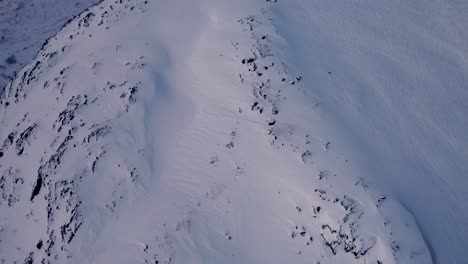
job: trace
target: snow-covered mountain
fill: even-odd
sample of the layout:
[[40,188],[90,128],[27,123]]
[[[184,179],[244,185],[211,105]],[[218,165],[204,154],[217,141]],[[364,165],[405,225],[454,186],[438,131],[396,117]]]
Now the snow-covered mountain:
[[468,241],[467,175],[468,139],[466,119],[468,97],[466,57],[468,50],[463,3],[416,4],[399,1],[390,3],[337,1],[263,1],[105,0],[77,16],[43,45],[39,53],[0,93],[0,263],[389,263],[468,263],[463,253]]
[[90,6],[98,2],[98,0],[76,0],[72,1],[56,0],[36,0],[32,1],[24,0],[0,0],[0,87],[3,88],[9,81],[13,79],[18,71],[29,62],[30,62],[40,49],[45,40],[49,38],[59,30],[67,20],[71,19]]

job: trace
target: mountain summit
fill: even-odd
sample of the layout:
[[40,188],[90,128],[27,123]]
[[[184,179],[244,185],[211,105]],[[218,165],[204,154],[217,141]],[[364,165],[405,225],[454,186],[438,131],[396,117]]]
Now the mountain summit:
[[[433,68],[451,65],[454,78],[467,77],[466,71],[445,61],[462,41],[450,44],[431,39],[423,50],[410,46],[420,40],[402,29],[401,37],[385,43],[385,39],[394,36],[393,27],[385,31],[368,22],[369,16],[356,17],[343,24],[349,11],[357,15],[358,4],[332,5],[300,1],[214,1],[104,0],[75,17],[43,45],[40,53],[0,92],[0,263],[333,263],[463,263],[462,253],[466,235],[466,184],[446,177],[458,177],[467,149],[466,135],[459,134],[466,126],[455,124],[464,118],[459,112],[450,115],[454,123],[433,123],[447,113],[439,106],[452,99],[451,107],[466,110],[467,91],[454,87],[446,99],[424,101],[437,96],[437,82],[422,88],[418,85],[431,81]],[[397,21],[394,15],[379,12],[392,6],[388,4],[377,7],[382,21]],[[428,53],[441,60],[436,66],[421,63]],[[453,174],[447,176],[437,174],[443,169]],[[445,155],[452,157],[451,163],[439,158]],[[408,30],[427,26],[415,23]],[[433,55],[435,45],[443,53]],[[437,222],[452,219],[449,226]],[[440,185],[441,178],[450,183]]]

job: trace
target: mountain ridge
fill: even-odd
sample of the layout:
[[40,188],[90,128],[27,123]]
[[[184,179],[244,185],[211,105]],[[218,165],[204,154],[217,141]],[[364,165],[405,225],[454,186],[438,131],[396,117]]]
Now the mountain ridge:
[[[289,261],[297,263],[436,263],[431,245],[421,232],[408,207],[393,193],[383,192],[372,178],[363,176],[358,157],[350,156],[348,150],[340,144],[333,127],[328,126],[330,109],[323,95],[311,89],[314,77],[300,71],[287,56],[293,37],[287,36],[279,24],[291,19],[277,13],[285,4],[269,1],[229,3],[208,1],[189,3],[185,1],[104,0],[77,16],[43,46],[37,57],[20,72],[16,79],[7,85],[0,96],[1,131],[2,211],[0,252],[5,262],[129,263],[279,263]],[[327,69],[320,73],[331,79],[340,74]]]

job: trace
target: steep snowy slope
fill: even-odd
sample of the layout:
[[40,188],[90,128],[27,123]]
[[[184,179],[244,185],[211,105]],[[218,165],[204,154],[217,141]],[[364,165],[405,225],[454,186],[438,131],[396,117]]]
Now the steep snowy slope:
[[55,34],[64,23],[90,6],[98,2],[98,0],[75,0],[71,1],[57,0],[37,0],[33,1],[23,0],[2,0],[0,3],[0,87],[3,88],[10,80],[14,78],[16,73],[34,57],[40,49],[45,40]]
[[346,148],[345,152],[371,183],[398,197],[400,201],[414,216],[432,250],[433,257],[440,263],[468,263],[466,252],[468,241],[468,86],[468,1],[303,1],[283,2],[274,10],[277,16],[283,18],[280,23],[274,22],[282,36],[287,40],[284,46],[284,60],[307,76],[304,80],[305,85],[317,98],[331,134],[338,145]]
[[[461,252],[466,232],[463,219],[450,213],[435,220],[455,217],[450,227],[425,219],[434,208],[441,211],[457,208],[463,217],[463,181],[458,181],[460,191],[452,192],[458,202],[451,202],[442,191],[433,197],[447,203],[447,207],[421,202],[423,192],[435,192],[440,185],[406,172],[428,167],[411,167],[412,162],[435,161],[431,158],[417,160],[407,157],[415,153],[428,153],[409,149],[396,135],[419,136],[405,116],[422,112],[407,113],[389,103],[389,110],[378,100],[404,98],[403,88],[373,90],[397,68],[383,69],[381,73],[372,72],[374,63],[362,64],[363,73],[356,63],[368,57],[354,57],[340,44],[343,38],[358,46],[369,40],[352,31],[362,27],[348,20],[350,29],[332,23],[339,12],[343,7],[322,5],[301,1],[261,1],[105,0],[79,16],[60,31],[0,94],[0,260],[8,263],[271,263],[465,263]],[[421,233],[412,212],[426,230],[431,224],[437,234]],[[455,162],[463,160],[465,151],[453,152]],[[410,191],[398,185],[403,176],[408,180]],[[443,251],[448,249],[439,243],[453,243],[453,255]],[[414,147],[431,147],[421,138]],[[434,150],[436,157],[448,152]],[[463,168],[458,162],[454,170]],[[386,126],[386,119],[395,121]]]

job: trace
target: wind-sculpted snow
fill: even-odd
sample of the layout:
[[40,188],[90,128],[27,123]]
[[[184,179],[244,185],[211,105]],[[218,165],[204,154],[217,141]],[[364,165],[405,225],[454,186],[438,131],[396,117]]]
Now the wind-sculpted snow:
[[315,99],[312,89],[306,88],[302,73],[289,70],[289,65],[281,59],[283,38],[275,26],[277,1],[207,1],[106,0],[78,16],[46,43],[38,54],[1,93],[0,168],[0,263],[19,263],[380,263],[432,263],[431,255],[412,216],[392,195],[383,193],[357,173],[351,161],[319,126],[323,117],[319,102],[311,104]]

